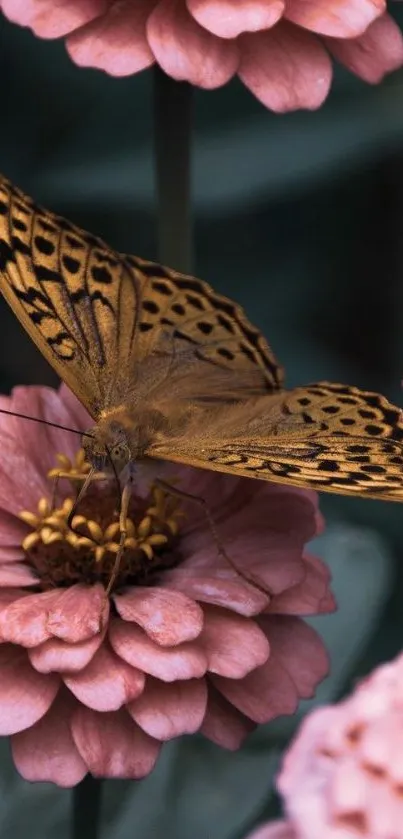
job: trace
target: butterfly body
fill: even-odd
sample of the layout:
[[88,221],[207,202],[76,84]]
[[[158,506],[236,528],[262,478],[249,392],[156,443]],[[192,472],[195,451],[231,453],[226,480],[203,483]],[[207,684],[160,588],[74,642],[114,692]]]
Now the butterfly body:
[[260,332],[246,318],[241,308],[200,280],[137,257],[117,253],[100,240],[57,215],[44,210],[4,178],[0,178],[0,290],[39,349],[91,415],[95,425],[84,439],[86,453],[94,468],[121,471],[128,464],[165,460],[207,469],[332,492],[403,501],[403,423],[400,409],[378,394],[346,385],[324,382],[284,391],[282,370]]

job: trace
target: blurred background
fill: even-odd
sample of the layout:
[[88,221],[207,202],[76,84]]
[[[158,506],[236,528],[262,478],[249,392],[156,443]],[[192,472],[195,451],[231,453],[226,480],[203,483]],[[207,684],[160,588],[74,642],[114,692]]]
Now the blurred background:
[[[378,87],[370,87],[337,67],[332,92],[321,110],[278,116],[264,109],[237,80],[214,92],[194,91],[194,176],[195,258],[194,273],[243,305],[252,321],[264,332],[286,370],[288,387],[325,378],[379,391],[401,405],[403,369],[403,72],[396,73]],[[0,75],[1,81],[0,170],[38,201],[107,240],[113,247],[153,259],[157,258],[152,145],[152,70],[126,79],[114,79],[94,70],[80,70],[70,62],[62,42],[44,42],[0,17]],[[124,839],[128,836],[185,839],[237,839],[260,820],[279,811],[271,783],[280,755],[310,702],[304,704],[298,716],[260,728],[237,754],[227,754],[200,738],[184,739],[166,746],[153,774],[145,782],[108,782],[105,786],[103,835]],[[324,636],[332,657],[332,673],[320,688],[315,702],[331,701],[346,692],[359,676],[400,650],[403,625],[403,534],[400,505],[323,495],[320,503],[327,521],[327,531],[312,546],[330,565],[339,606],[338,615],[312,620]],[[31,786],[18,777],[9,756],[7,740],[0,741],[0,837],[65,838],[70,794],[47,784]],[[55,383],[55,377],[2,299],[0,303],[0,386],[6,392],[16,383]]]

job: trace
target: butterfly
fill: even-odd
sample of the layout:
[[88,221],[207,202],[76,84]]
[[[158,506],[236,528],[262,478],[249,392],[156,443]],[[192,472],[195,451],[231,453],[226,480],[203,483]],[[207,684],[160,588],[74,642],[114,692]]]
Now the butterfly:
[[57,215],[41,208],[3,177],[0,181],[0,290],[41,352],[91,415],[95,424],[82,441],[93,472],[113,469],[119,475],[128,465],[135,473],[136,465],[161,460],[257,479],[344,494],[402,501],[403,427],[401,410],[379,394],[325,381],[285,391],[282,371],[266,341],[234,302],[214,292],[207,283],[138,257],[117,253],[99,239]]

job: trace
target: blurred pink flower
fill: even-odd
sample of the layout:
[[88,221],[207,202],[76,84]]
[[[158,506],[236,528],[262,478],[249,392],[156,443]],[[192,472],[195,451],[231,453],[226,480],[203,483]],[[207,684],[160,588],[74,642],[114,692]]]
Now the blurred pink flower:
[[289,821],[267,824],[251,835],[248,839],[403,839],[403,654],[393,661],[379,667],[359,685],[350,697],[336,705],[316,710],[306,718],[285,757],[277,785],[284,798],[284,805]]
[[386,0],[0,0],[0,7],[10,20],[31,28],[39,37],[50,38],[65,37],[69,54],[78,65],[96,67],[116,76],[130,75],[157,63],[172,77],[209,90],[223,85],[236,74],[265,106],[277,112],[291,111],[300,108],[316,109],[327,97],[332,77],[331,55],[367,82],[377,83],[385,74],[403,65],[403,37],[397,25],[386,11]]
[[[104,595],[118,539],[116,485],[103,482],[94,483],[78,507],[74,533],[66,525],[74,494],[70,486],[86,466],[77,454],[77,435],[62,430],[0,414],[0,734],[11,735],[13,757],[20,774],[32,781],[53,781],[64,787],[78,783],[89,770],[94,776],[139,778],[151,772],[163,741],[198,731],[225,748],[236,749],[255,725],[295,711],[299,698],[310,696],[327,671],[327,657],[320,638],[299,616],[334,609],[327,569],[317,558],[303,554],[304,543],[322,527],[315,493],[196,470],[174,467],[182,488],[207,500],[226,549],[233,562],[273,594],[268,595],[233,570],[217,554],[217,548],[198,505],[188,503],[175,511],[171,497],[155,492],[133,498],[129,516],[133,523],[117,581],[108,602]],[[0,407],[79,429],[88,427],[89,417],[64,385],[58,392],[44,387],[16,387],[11,397],[0,397]],[[59,452],[59,464],[70,478],[61,480],[55,509],[50,509],[52,485],[47,476]]]
[[291,825],[285,821],[281,820],[267,823],[263,825],[248,835],[247,839],[297,839],[295,832]]

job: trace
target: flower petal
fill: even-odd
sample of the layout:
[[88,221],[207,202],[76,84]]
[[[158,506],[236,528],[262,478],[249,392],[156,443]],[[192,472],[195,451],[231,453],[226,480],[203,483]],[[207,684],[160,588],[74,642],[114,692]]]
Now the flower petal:
[[78,750],[86,764],[89,772],[96,777],[111,778],[142,778],[152,770],[156,762],[160,748],[158,741],[150,737],[138,727],[124,710],[102,714],[81,706],[76,711],[72,720],[72,734]]
[[205,623],[201,639],[202,644],[208,659],[208,671],[234,679],[242,678],[252,670],[261,665],[269,658],[270,647],[266,637],[254,621],[228,612],[211,607],[207,607],[205,611]]
[[[35,465],[22,449],[20,441],[16,440],[2,433],[1,442],[0,485],[0,507],[6,512],[17,516],[22,510],[31,509],[36,509],[38,501],[42,496],[49,498],[49,485],[44,475],[39,473]],[[27,528],[21,521],[21,542],[27,532]]]
[[339,40],[330,38],[325,40],[326,45],[334,57],[351,71],[369,83],[379,83],[386,74],[403,66],[403,36],[399,27],[388,14],[386,14],[374,22],[360,37],[350,40]]
[[4,587],[13,586],[11,587],[22,586],[32,586],[37,585],[38,579],[31,569],[27,565],[22,562],[15,563],[0,564],[0,586]]
[[[39,475],[46,476],[48,470],[55,466],[55,453],[62,452],[72,459],[77,451],[77,436],[72,432],[44,424],[26,421],[17,417],[7,417],[10,430],[18,443],[20,450],[26,453],[27,460],[33,463]],[[37,386],[28,387],[19,385],[12,390],[10,409],[23,414],[78,430],[75,419],[68,407],[64,402],[59,392],[49,387]],[[47,492],[49,495],[49,485],[46,481]],[[40,499],[38,495],[36,502]]]
[[0,509],[0,537],[1,541],[0,554],[0,560],[4,562],[5,551],[8,546],[13,547],[21,556],[21,557],[25,555],[21,545],[24,536],[29,532],[29,528],[15,515],[9,514],[4,509]]
[[151,639],[161,646],[173,646],[197,638],[203,628],[203,612],[200,606],[192,600],[179,592],[157,587],[148,588],[144,587],[132,587],[124,593],[113,597],[118,612],[123,620],[134,622],[140,625]]
[[207,711],[200,729],[200,733],[202,734],[220,747],[235,751],[241,746],[246,737],[255,727],[254,723],[240,712],[232,705],[210,684],[209,691]]
[[79,672],[89,663],[103,641],[103,635],[100,633],[91,638],[75,644],[67,643],[57,638],[51,638],[35,648],[28,651],[29,658],[33,667],[40,673],[61,672],[66,673]]
[[178,736],[195,733],[199,729],[204,717],[207,703],[207,687],[205,681],[201,679],[192,679],[185,682],[176,682],[172,684],[166,684],[152,678],[148,678],[143,692],[140,697],[127,706],[127,710],[136,722],[147,734],[161,741],[166,741]]
[[334,37],[350,38],[360,35],[380,15],[385,11],[386,5],[385,0],[286,0],[285,17],[297,25],[318,33]]
[[246,839],[298,839],[297,834],[291,824],[283,820],[279,820],[275,821],[272,821],[265,824],[258,828],[246,837]]
[[47,627],[48,607],[58,598],[58,591],[53,590],[22,596],[0,610],[0,636],[7,641],[30,648],[42,643],[48,639],[51,634]]
[[179,591],[196,600],[213,605],[220,606],[246,616],[250,616],[260,613],[269,601],[269,596],[241,578],[233,579],[228,576],[224,578],[219,578],[212,569],[210,575],[187,568],[178,567],[178,568],[168,572],[164,576],[164,586]]
[[145,682],[144,673],[126,663],[103,645],[93,657],[89,664],[79,673],[72,675],[64,675],[64,681],[66,685],[79,701],[88,707],[100,712],[117,710],[131,700],[135,699],[142,692]]
[[86,640],[102,630],[102,626],[106,624],[109,610],[109,604],[105,597],[105,591],[103,586],[98,583],[92,586],[77,584],[67,589],[57,591],[58,595],[52,608],[48,610],[47,627],[49,633],[65,641],[75,643]]
[[328,674],[329,662],[326,650],[320,637],[314,629],[298,617],[278,616],[260,616],[257,621],[266,634],[270,641],[271,651],[271,658],[279,661],[292,679],[299,696],[303,698],[308,698],[312,696],[318,683]]
[[54,700],[60,685],[60,680],[55,674],[45,676],[37,674],[29,663],[26,652],[22,649],[5,643],[0,648],[0,670],[1,674],[0,687],[0,735],[9,735],[23,730],[31,726],[45,714]]
[[73,29],[100,14],[107,5],[107,0],[75,0],[66,4],[66,0],[15,0],[1,0],[1,8],[3,12],[10,20],[23,26],[30,27],[37,36],[45,38],[56,38],[64,35]]
[[164,648],[155,644],[141,629],[132,624],[125,623],[120,620],[113,620],[110,625],[109,636],[112,647],[118,655],[130,664],[163,681],[170,682],[202,677],[205,673],[207,668],[207,658],[200,645],[193,642],[188,642],[174,648]]
[[274,29],[263,32],[241,36],[241,59],[238,73],[244,83],[265,106],[276,112],[282,113],[300,108],[315,109],[322,104],[329,91],[332,75],[331,61],[325,50],[313,36],[303,30],[281,21]]
[[192,84],[207,89],[217,88],[229,81],[237,70],[239,56],[237,43],[232,40],[225,41],[216,37],[201,27],[191,16],[182,0],[160,0],[150,15],[147,25],[147,35],[149,44],[157,61],[164,71],[175,79],[188,81]]
[[298,704],[298,697],[293,681],[280,662],[271,657],[264,665],[248,674],[243,680],[237,680],[225,679],[219,676],[211,676],[212,682],[224,697],[240,711],[256,723],[266,723],[275,717],[294,713]]
[[154,63],[154,57],[147,40],[146,33],[146,22],[150,12],[150,0],[119,0],[119,2],[111,4],[106,12],[99,16],[93,21],[82,27],[69,36],[66,41],[67,49],[74,62],[80,66],[95,67],[105,71],[114,76],[120,77],[136,73],[148,67]]
[[285,5],[284,0],[234,0],[195,0],[187,0],[188,9],[200,25],[215,35],[222,38],[235,38],[242,33],[248,31],[252,32],[270,28],[279,20],[283,13]]
[[283,614],[306,615],[317,614],[323,611],[329,612],[337,608],[329,588],[330,574],[326,566],[318,559],[311,555],[307,555],[302,558],[305,575],[300,583],[291,587],[272,599],[265,612],[272,614]]
[[70,720],[73,704],[62,692],[45,715],[36,723],[25,731],[15,734],[11,739],[12,754],[16,766],[22,777],[31,782],[52,782],[61,787],[72,787],[81,781],[87,773],[87,767],[78,752],[73,740],[70,729]]

